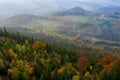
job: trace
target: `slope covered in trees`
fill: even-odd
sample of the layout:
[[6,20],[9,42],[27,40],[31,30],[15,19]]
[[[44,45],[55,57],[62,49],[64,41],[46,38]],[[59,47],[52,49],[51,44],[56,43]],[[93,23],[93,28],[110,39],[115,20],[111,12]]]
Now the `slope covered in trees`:
[[0,30],[0,79],[3,80],[120,80],[120,56],[119,52],[115,51],[116,50],[111,51],[106,49],[107,50],[101,50],[92,48],[88,49],[81,49],[77,50],[66,48],[65,47],[53,44],[47,43],[46,42],[34,39],[24,36],[23,36],[18,33],[11,33],[7,32],[4,28],[4,30]]

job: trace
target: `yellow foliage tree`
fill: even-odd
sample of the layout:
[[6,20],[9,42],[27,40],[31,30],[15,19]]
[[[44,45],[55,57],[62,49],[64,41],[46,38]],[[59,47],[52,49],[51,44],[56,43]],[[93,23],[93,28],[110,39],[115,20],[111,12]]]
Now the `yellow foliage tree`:
[[79,80],[80,76],[78,75],[74,75],[72,79],[73,80]]
[[22,46],[20,44],[16,44],[16,48],[21,52],[21,48]]
[[26,60],[25,62],[21,60],[18,60],[17,63],[16,67],[19,68],[17,69],[23,73],[23,76],[26,80],[28,78],[31,73],[32,75],[33,69]]
[[12,68],[8,70],[8,73],[11,74],[11,77],[13,80],[17,80],[19,75],[19,72],[17,68],[15,67]]
[[73,67],[71,63],[65,63],[67,64],[56,71],[60,74],[64,73],[62,72],[67,72],[66,75],[70,75],[73,71],[74,72],[78,75],[80,75],[80,72],[79,72]]
[[14,50],[10,48],[8,52],[10,56],[14,58],[15,59],[17,59],[17,55],[14,51]]
[[[14,79],[15,78],[17,80],[16,78],[18,78],[18,76],[21,72],[22,73],[23,78],[27,80],[28,80],[28,79],[32,73],[33,72],[33,68],[30,66],[29,62],[21,60],[17,60],[15,66],[14,64],[12,68],[8,70],[10,75],[11,75],[11,78]],[[17,71],[17,75],[15,76],[16,71]]]
[[45,49],[46,45],[44,42],[36,41],[35,41],[33,45],[32,44],[33,49]]
[[89,80],[91,77],[90,71],[89,73],[88,71],[84,74],[84,78],[87,80]]
[[63,73],[66,68],[67,67],[61,67],[60,70],[59,68],[57,72],[59,73]]

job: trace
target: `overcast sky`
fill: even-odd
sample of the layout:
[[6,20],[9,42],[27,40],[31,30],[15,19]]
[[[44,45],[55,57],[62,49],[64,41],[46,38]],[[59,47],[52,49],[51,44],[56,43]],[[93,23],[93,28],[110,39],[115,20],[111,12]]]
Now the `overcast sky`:
[[3,4],[1,5],[6,4],[25,4],[26,5],[28,3],[32,4],[36,3],[34,4],[39,3],[48,3],[49,1],[49,3],[57,1],[60,2],[65,2],[63,1],[67,2],[72,1],[77,1],[89,3],[98,3],[102,4],[102,3],[106,4],[115,5],[120,5],[120,0],[0,0],[0,4]]
[[67,8],[78,6],[79,6],[85,9],[90,9],[88,10],[93,9],[94,9],[98,7],[99,9],[99,7],[112,5],[119,6],[120,4],[120,0],[0,0],[0,14],[10,14],[24,12],[38,12],[36,11],[40,12],[41,10],[41,12],[54,9]]

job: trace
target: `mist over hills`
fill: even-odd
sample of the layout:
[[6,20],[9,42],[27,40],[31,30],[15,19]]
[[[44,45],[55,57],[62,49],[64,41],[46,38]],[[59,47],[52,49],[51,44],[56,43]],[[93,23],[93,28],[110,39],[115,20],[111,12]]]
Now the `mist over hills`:
[[120,13],[120,6],[113,6],[109,7],[103,7],[98,9],[97,11],[103,13],[116,13],[114,12],[119,13]]
[[[107,7],[108,10],[106,12],[106,6],[104,9],[104,7],[97,10],[92,11],[84,10],[83,8],[79,7],[73,7],[73,8],[61,10],[59,11],[54,11],[45,15],[27,14],[22,14],[13,16],[0,21],[0,27],[9,27],[10,30],[19,32],[20,31],[23,35],[23,33],[26,34],[35,36],[38,38],[39,36],[41,40],[40,32],[41,33],[46,34],[52,36],[58,36],[61,38],[69,39],[73,43],[77,43],[75,44],[82,43],[79,41],[82,41],[89,44],[93,42],[96,42],[96,45],[103,45],[107,44],[114,46],[114,45],[118,45],[119,47],[120,36],[119,29],[120,18],[119,7]],[[45,38],[44,38],[45,40],[47,39]]]
[[120,1],[118,0],[0,0],[0,80],[119,80],[120,78],[120,5],[119,7]]
[[[10,17],[6,17],[6,19],[1,20],[0,23],[1,25],[5,26],[6,24],[10,25],[16,23],[22,24],[22,21],[24,23],[31,21],[36,20],[36,22],[39,18],[40,20],[40,16],[88,16],[92,15],[95,16],[102,13],[106,14],[107,12],[109,14],[114,13],[112,14],[117,13],[116,17],[117,16],[119,16],[120,12],[120,6],[105,7],[102,7],[96,10],[91,11],[83,9],[83,8],[76,6],[78,7],[73,7],[68,9],[60,10],[53,11],[49,13],[43,14],[45,15],[36,14],[32,13],[34,14],[30,13],[26,13],[17,15],[14,15]],[[1,18],[2,19],[2,16],[0,16]]]
[[96,0],[98,1],[92,0],[91,1],[87,0],[83,1],[85,0],[47,0],[49,1],[43,0],[13,0],[15,1],[11,0],[1,0],[0,3],[0,15],[5,17],[6,19],[6,15],[8,18],[8,16],[12,16],[20,14],[43,14],[53,11],[58,11],[66,9],[69,9],[77,6],[82,8],[86,10],[95,10],[99,8],[104,7],[110,6],[112,5],[119,6],[120,2],[119,4],[119,0],[115,0],[113,4],[113,0]]
[[76,16],[81,15],[86,15],[86,11],[83,9],[79,7],[76,7],[63,11],[52,14],[58,16],[63,16],[76,15]]
[[[33,20],[37,20],[38,19],[36,15],[28,14],[19,14],[21,15],[16,15],[8,18],[6,19],[1,20],[0,22],[1,26],[2,26],[6,27],[4,26],[8,27],[26,27],[23,25],[27,25],[28,24],[29,25]],[[20,26],[20,25],[21,25],[22,26]]]

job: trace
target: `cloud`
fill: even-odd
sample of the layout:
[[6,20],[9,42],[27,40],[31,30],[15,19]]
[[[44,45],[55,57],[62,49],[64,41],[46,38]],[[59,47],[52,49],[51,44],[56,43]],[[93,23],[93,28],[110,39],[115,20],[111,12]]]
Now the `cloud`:
[[[109,5],[115,5],[119,6],[120,4],[120,0],[76,0],[77,1],[81,2],[90,3],[97,4],[95,3],[100,4],[105,6],[106,4],[106,6]],[[75,1],[75,0],[74,0],[74,1]]]
[[[66,4],[67,5],[72,4],[73,1],[73,3],[76,2],[84,3],[89,4],[87,3],[94,4],[104,5],[102,6],[107,5],[119,5],[120,3],[120,1],[118,0],[0,0],[0,7],[4,6],[5,8],[7,4],[8,5],[17,5],[20,7],[22,6],[27,7],[35,7],[42,6],[40,7],[44,6],[42,7],[47,6],[52,6],[58,8],[58,5],[62,5]],[[20,6],[18,5],[22,5]]]
[[79,6],[85,9],[93,9],[98,8],[102,6],[115,5],[119,6],[120,2],[119,0],[0,0],[0,15],[3,14],[8,14],[23,13],[27,13],[32,12],[34,13],[39,12],[37,13],[53,10],[63,8],[69,8],[77,6]]

